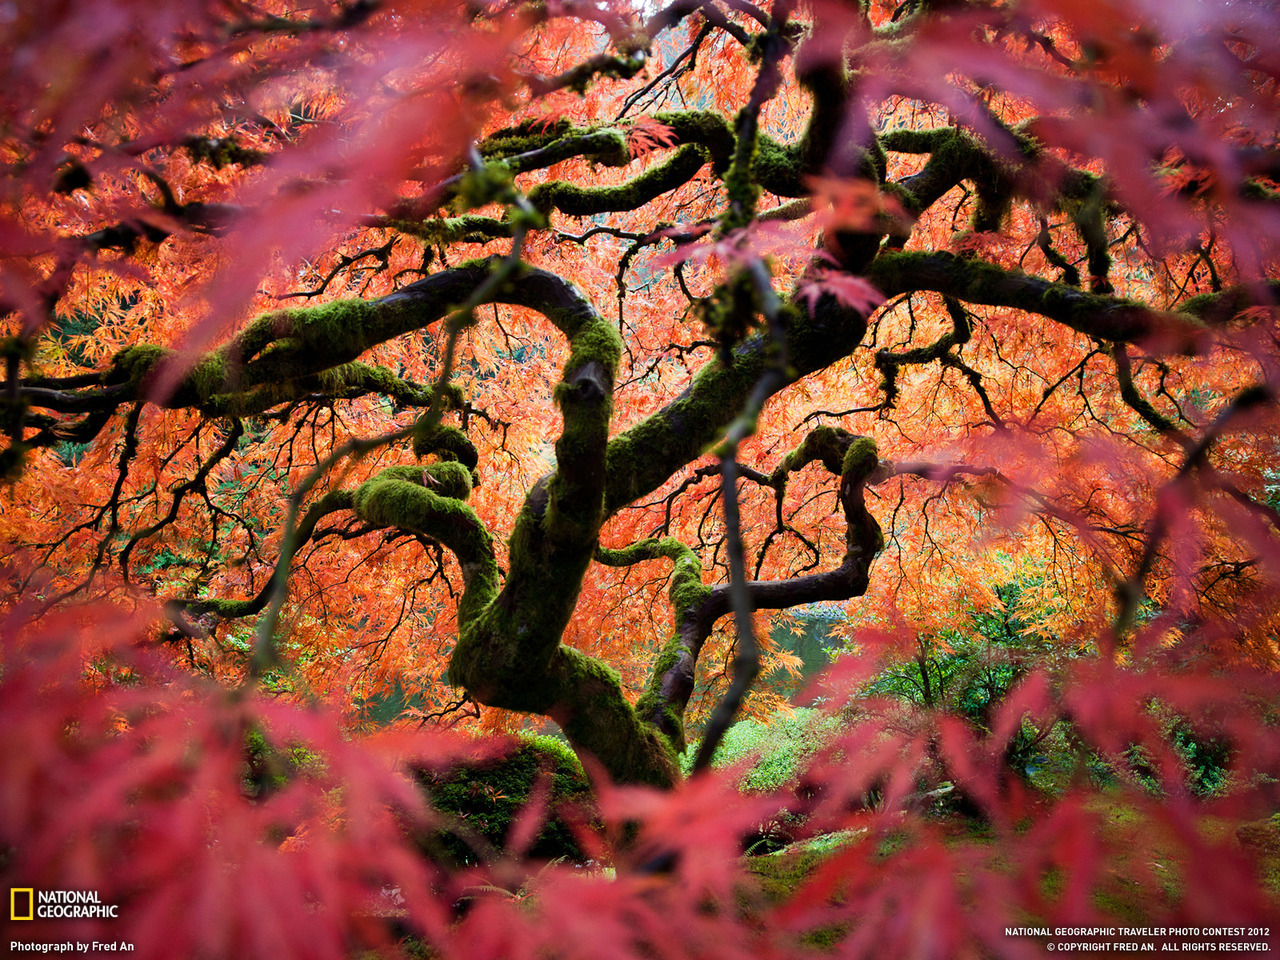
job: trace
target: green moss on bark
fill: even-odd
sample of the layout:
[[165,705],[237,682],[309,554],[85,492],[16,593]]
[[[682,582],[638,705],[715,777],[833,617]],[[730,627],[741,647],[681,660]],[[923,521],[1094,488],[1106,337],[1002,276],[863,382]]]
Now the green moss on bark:
[[673,613],[673,632],[650,669],[650,680],[634,711],[642,721],[656,727],[677,752],[683,752],[687,744],[683,716],[684,702],[677,703],[669,690],[673,675],[684,661],[692,668],[693,656],[682,633],[683,626],[695,617],[711,595],[713,589],[702,582],[702,565],[696,553],[676,537],[667,537],[660,539],[650,538],[616,550],[602,549],[596,554],[601,563],[612,566],[626,566],[652,559],[665,558],[672,560],[674,565],[668,593]]
[[357,356],[373,344],[364,335],[365,326],[381,311],[376,301],[355,298],[334,301],[313,307],[281,311],[264,316],[258,323],[293,341],[297,353],[309,353],[326,358],[343,359]]
[[754,166],[754,177],[761,186],[778,196],[791,197],[807,196],[811,192],[804,182],[807,171],[802,150],[797,147],[782,144],[764,135],[759,138]]
[[160,363],[176,356],[175,351],[151,344],[136,344],[121,350],[112,357],[106,376],[107,382],[127,382],[136,387],[141,386],[147,377]]
[[823,425],[814,428],[796,448],[785,455],[770,476],[770,483],[777,489],[784,488],[789,474],[816,460],[820,461],[832,475],[841,475],[853,435],[842,429]]
[[[685,463],[695,459],[720,438],[723,428],[737,410],[764,368],[765,354],[738,348],[730,366],[706,365],[696,374],[690,386],[667,406],[611,440],[608,447],[607,464],[609,477],[608,508],[613,511],[648,491],[652,482],[647,476],[654,468],[646,459],[651,451],[658,452],[671,461]],[[663,468],[661,472],[664,479],[671,471]]]
[[587,860],[571,824],[594,819],[594,793],[580,762],[565,743],[548,736],[520,735],[506,756],[459,764],[445,771],[420,771],[416,777],[434,808],[465,827],[465,833],[448,829],[420,838],[421,845],[435,857],[460,864],[475,862],[478,854],[467,841],[466,832],[477,835],[497,850],[507,849],[510,839],[510,829],[543,780],[547,781],[545,820],[523,855],[546,859],[565,858],[578,863]]
[[510,221],[475,215],[463,216],[412,221],[396,220],[387,225],[391,228],[415,237],[429,244],[486,243],[492,240],[511,237],[514,232],[514,224]]
[[720,114],[710,111],[689,110],[663,112],[654,115],[654,119],[670,127],[683,144],[699,144],[707,150],[715,173],[720,176],[728,167],[733,154],[736,139],[730,126]]
[[584,216],[635,209],[689,181],[705,164],[706,156],[699,146],[685,145],[677,150],[669,159],[620,184],[612,186],[583,187],[563,181],[552,181],[540,184],[529,191],[528,198],[533,206],[544,213],[554,209],[573,216]]
[[412,448],[415,455],[421,458],[433,453],[440,455],[442,459],[456,460],[472,470],[478,466],[478,452],[467,436],[459,429],[438,423],[432,424],[425,415],[415,423],[412,438]]
[[478,146],[480,154],[485,157],[501,157],[527,152],[547,146],[569,135],[572,130],[572,123],[566,118],[550,122],[540,118],[533,118],[511,127],[503,128],[486,137]]
[[602,662],[571,648],[560,647],[548,670],[549,690],[557,705],[549,711],[572,742],[597,758],[614,781],[667,788],[679,780],[679,767],[675,748],[654,726],[643,721],[625,698],[617,672]]
[[663,688],[668,675],[677,668],[683,660],[690,656],[681,636],[677,631],[669,637],[650,669],[650,681],[634,707],[637,716],[663,732],[676,754],[683,754],[688,746],[688,742],[682,707],[674,703]]
[[[386,469],[357,488],[351,502],[357,515],[370,524],[418,532],[441,542],[457,557],[463,573],[464,589],[458,608],[459,621],[465,623],[475,618],[496,597],[498,574],[491,537],[473,510],[462,501],[471,491],[471,471],[459,462],[446,461],[426,467],[399,466]],[[433,488],[425,486],[424,475],[432,477]]]
[[1050,318],[1087,335],[1118,342],[1131,342],[1158,332],[1191,339],[1196,335],[1195,322],[1186,315],[1157,311],[1140,302],[1089,292],[1027,275],[1020,270],[1008,270],[984,261],[941,252],[905,251],[879,255],[866,269],[866,277],[888,298],[907,291],[932,290],[966,302],[1011,307]]
[[[691,462],[722,439],[724,429],[741,410],[748,395],[772,360],[768,339],[754,334],[733,350],[728,364],[707,364],[694,377],[688,388],[662,409],[615,437],[609,444],[606,507],[609,515],[656,489],[682,465]],[[866,332],[866,319],[856,311],[841,305],[830,296],[820,299],[813,313],[792,304],[785,308],[792,376],[797,377],[822,368],[853,350]]]
[[862,436],[852,438],[844,455],[841,470],[842,477],[847,482],[862,484],[868,479],[878,466],[878,454],[876,445],[873,438]]

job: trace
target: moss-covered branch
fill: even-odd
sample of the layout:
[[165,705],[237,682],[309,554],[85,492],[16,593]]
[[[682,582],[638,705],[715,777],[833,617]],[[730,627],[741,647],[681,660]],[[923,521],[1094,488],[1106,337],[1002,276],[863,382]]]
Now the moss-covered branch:
[[527,78],[533,95],[541,96],[555,90],[570,88],[582,93],[598,75],[619,79],[629,79],[644,69],[648,58],[641,49],[622,54],[604,53],[596,55],[553,77],[531,76]]
[[[840,566],[830,571],[777,581],[751,581],[746,584],[754,609],[783,609],[805,603],[846,600],[864,594],[869,582],[869,566],[883,547],[883,537],[877,522],[865,508],[865,485],[877,476],[880,468],[876,446],[871,438],[852,435],[838,428],[818,427],[796,449],[784,457],[772,477],[783,483],[786,474],[810,462],[822,462],[829,472],[839,456],[839,499],[846,517],[846,551]],[[717,587],[708,602],[714,605],[716,592],[728,587]]]
[[469,243],[482,244],[497,239],[505,239],[513,237],[518,226],[510,220],[476,215],[415,220],[402,220],[385,217],[374,218],[369,221],[369,225],[392,230],[415,237],[425,243],[447,245],[458,243]]
[[[369,348],[409,332],[430,327],[444,317],[489,278],[493,261],[479,261],[431,275],[378,300],[352,299],[270,312],[255,319],[228,343],[191,362],[170,349],[143,343],[119,351],[103,372],[71,390],[39,386],[23,387],[29,403],[63,412],[82,412],[112,409],[145,398],[169,408],[197,408],[211,415],[258,413],[276,405],[316,394],[335,400],[378,392],[407,405],[419,406],[433,402],[435,390],[398,377],[387,369],[356,361]],[[514,281],[502,284],[487,301],[556,310],[567,308],[560,297],[547,301],[549,274],[525,268]],[[443,401],[457,406],[464,399],[453,389]],[[158,393],[160,384],[173,384],[166,394]]]
[[852,438],[846,431],[828,426],[820,426],[813,429],[797,447],[785,455],[769,477],[770,483],[779,489],[785,488],[789,474],[797,471],[812,462],[821,462],[830,473],[840,476],[844,458]]
[[[356,361],[314,374],[310,374],[287,381],[268,383],[247,392],[215,394],[200,404],[200,409],[208,415],[226,412],[242,416],[248,416],[264,412],[282,404],[315,397],[330,400],[349,400],[377,393],[401,405],[411,407],[429,407],[439,388],[410,381],[396,375],[387,368]],[[459,409],[466,401],[461,389],[454,384],[445,386],[442,402],[447,409]]]
[[[1038,141],[1025,131],[1034,125],[1030,120],[1014,128],[1002,128],[1011,149],[1003,156],[972,133],[958,127],[889,130],[877,139],[882,149],[892,152],[930,155],[924,169],[893,184],[895,195],[912,214],[918,216],[963,180],[972,183],[977,200],[969,226],[976,231],[999,231],[1015,196],[1021,194],[1042,203],[1046,184],[1052,184],[1052,205],[1069,216],[1085,246],[1093,293],[1110,293],[1107,277],[1110,265],[1104,218],[1119,211],[1101,176],[1067,166],[1054,158],[1045,156]],[[1031,177],[1033,163],[1041,166]]]
[[398,528],[422,534],[438,541],[456,556],[461,567],[464,590],[458,608],[459,622],[465,622],[474,618],[497,595],[498,571],[491,536],[473,510],[464,502],[472,490],[471,470],[461,462],[444,460],[425,469],[415,466],[400,466],[388,468],[359,486],[352,497],[352,507],[359,518],[374,526]]
[[1191,312],[1159,311],[1139,302],[1085,291],[970,258],[962,258],[945,252],[899,252],[882,254],[866,269],[866,277],[887,297],[922,290],[934,291],[965,302],[1015,308],[1053,320],[1096,339],[1129,343],[1159,336],[1173,349],[1193,350],[1204,328]]
[[1125,344],[1113,344],[1110,352],[1115,365],[1117,382],[1120,394],[1125,403],[1138,414],[1145,422],[1159,433],[1173,440],[1185,449],[1189,449],[1193,443],[1190,437],[1172,421],[1159,412],[1139,390],[1134,380],[1131,362]]
[[1205,293],[1189,298],[1178,306],[1179,312],[1190,316],[1207,325],[1219,326],[1228,323],[1255,306],[1270,306],[1280,299],[1280,280],[1269,280],[1259,284],[1233,286],[1215,293]]
[[620,184],[612,186],[583,187],[563,181],[552,181],[540,184],[529,192],[529,201],[543,212],[555,209],[572,216],[587,216],[600,213],[633,210],[690,181],[707,162],[706,154],[698,145],[686,144],[678,149],[669,159]]
[[[864,486],[879,474],[879,464],[875,444],[870,438],[854,436],[842,430],[825,426],[814,429],[796,449],[785,455],[768,480],[780,490],[785,487],[787,475],[814,461],[822,462],[829,472],[840,478],[839,500],[846,517],[846,549],[840,565],[830,571],[775,581],[747,581],[744,585],[752,609],[781,609],[809,602],[846,600],[864,593],[869,583],[869,567],[884,545],[879,525],[866,509]],[[693,691],[698,657],[717,620],[731,611],[730,584],[709,587],[702,582],[702,565],[694,552],[677,538],[647,539],[616,550],[600,549],[596,559],[609,566],[624,566],[665,557],[674,563],[669,593],[675,628],[651,669],[649,682],[635,709],[640,718],[660,729],[677,750],[685,749],[684,714]]]
[[[223,413],[243,402],[251,412],[313,392],[344,396],[378,391],[411,402],[427,397],[425,389],[396,377],[387,370],[353,362],[370,347],[439,321],[489,276],[489,263],[482,262],[434,274],[380,300],[352,299],[271,312],[256,319],[228,343],[192,363],[168,349],[146,344],[132,346],[117,353],[100,379],[112,405],[143,396],[169,408],[212,406],[211,413]],[[173,382],[166,395],[157,394],[158,385]],[[522,302],[516,289],[511,301]]]
[[[671,129],[673,156],[620,185],[585,188],[559,180],[540,184],[530,194],[530,199],[539,210],[557,209],[569,215],[582,216],[635,209],[691,180],[707,161],[718,176],[725,174],[737,147],[737,135],[724,117],[712,111],[688,110],[656,113],[654,119]],[[562,124],[551,132],[529,125],[498,132],[480,144],[482,154],[500,161],[505,171],[516,174],[544,168],[578,155],[609,166],[623,166],[632,161],[625,138],[619,129],[590,130]],[[804,197],[810,193],[804,178],[820,171],[824,158],[818,131],[830,136],[827,115],[816,110],[809,132],[797,145],[785,145],[767,136],[760,135],[754,157],[753,176],[760,186],[779,196]],[[439,229],[426,221],[426,229]]]
[[696,665],[703,643],[710,632],[710,627],[699,614],[713,590],[702,582],[702,564],[694,551],[676,537],[646,539],[618,550],[602,549],[597,551],[596,559],[607,566],[628,566],[644,561],[662,558],[672,561],[673,567],[668,594],[673,612],[674,630],[651,669],[649,684],[636,705],[636,714],[662,731],[677,751],[683,752],[686,746],[684,713],[693,690],[696,676]]
[[[919,215],[960,182],[967,180],[974,184],[978,201],[972,220],[973,229],[981,231],[997,231],[1013,197],[1016,171],[1007,161],[1002,161],[985,145],[969,132],[956,128],[923,131],[909,130],[890,131],[880,138],[881,146],[890,151],[931,154],[929,160],[921,171],[900,181],[899,186],[906,192],[898,194],[907,204],[910,214]],[[1034,144],[1026,137],[1017,141],[1027,154],[1034,151]]]
[[478,145],[479,153],[487,160],[498,160],[505,169],[514,174],[542,169],[575,157],[581,157],[609,166],[624,166],[632,160],[623,133],[614,127],[601,129],[573,128],[566,120],[553,125],[529,124],[496,132]]
[[565,424],[556,444],[557,470],[538,481],[527,497],[510,538],[508,574],[500,592],[461,614],[459,639],[449,665],[449,678],[483,704],[552,716],[576,748],[596,757],[616,780],[667,785],[678,776],[670,745],[659,731],[635,714],[615,673],[603,663],[561,645],[604,519],[605,457],[613,403],[613,384],[623,345],[615,329],[575,287],[547,272],[526,271],[518,282],[523,300],[542,312],[567,338],[570,353],[555,394]]
[[[769,340],[763,333],[748,337],[732,350],[728,366],[715,361],[703,367],[680,395],[658,411],[614,438],[609,444],[606,506],[610,515],[659,488],[665,481],[720,440],[771,362]],[[825,295],[812,310],[801,302],[790,307],[787,335],[791,379],[781,382],[778,389],[795,379],[825,367],[850,353],[861,341],[866,331],[866,317]]]
[[952,329],[927,346],[900,351],[878,350],[873,360],[882,377],[881,388],[884,395],[883,407],[889,409],[895,406],[898,393],[897,374],[902,366],[927,364],[936,361],[944,365],[961,367],[966,371],[973,372],[950,352],[952,348],[967,343],[973,334],[968,316],[964,309],[954,298],[945,297],[945,305],[954,325]]

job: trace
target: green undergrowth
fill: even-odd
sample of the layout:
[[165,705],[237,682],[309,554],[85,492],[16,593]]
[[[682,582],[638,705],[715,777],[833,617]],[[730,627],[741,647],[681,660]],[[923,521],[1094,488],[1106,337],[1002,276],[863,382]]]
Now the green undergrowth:
[[[760,899],[767,905],[777,905],[790,900],[826,859],[849,844],[863,841],[865,832],[859,830],[834,833],[795,843],[781,850],[761,856],[747,857],[746,868],[756,882]],[[825,924],[808,931],[799,937],[800,945],[816,952],[823,953],[835,951],[848,933],[848,924]]]
[[[1128,925],[1143,926],[1186,909],[1186,871],[1201,868],[1184,846],[1120,790],[1105,790],[1085,800],[1085,811],[1091,814],[1107,857],[1091,892],[1092,905],[1101,916]],[[816,837],[765,855],[747,857],[744,863],[757,884],[759,901],[772,906],[803,895],[803,886],[829,857],[853,844],[874,843],[867,853],[891,870],[894,859],[910,853],[912,840],[908,831],[895,831],[872,838],[866,831],[850,831]],[[1229,854],[1233,849],[1242,852],[1257,865],[1259,883],[1274,915],[1280,915],[1280,813],[1244,824],[1207,812],[1196,821],[1200,842]],[[982,863],[987,870],[1012,873],[1017,867],[1001,850],[999,833],[980,821],[951,814],[929,818],[959,862]],[[836,951],[846,930],[837,926],[817,928],[800,938],[803,944],[820,952]],[[1068,879],[1060,870],[1047,870],[1041,878],[1040,895],[1050,904],[1067,895]],[[1027,926],[1047,926],[1045,919],[1027,915],[1022,922]],[[955,882],[969,887],[969,879],[960,875]]]
[[[717,750],[713,764],[715,768],[741,766],[742,772],[737,785],[746,792],[765,792],[780,789],[793,782],[807,760],[836,736],[840,728],[840,719],[815,708],[797,708],[790,711],[776,713],[766,721],[743,720],[730,727]],[[684,756],[686,774],[697,751],[691,748]]]

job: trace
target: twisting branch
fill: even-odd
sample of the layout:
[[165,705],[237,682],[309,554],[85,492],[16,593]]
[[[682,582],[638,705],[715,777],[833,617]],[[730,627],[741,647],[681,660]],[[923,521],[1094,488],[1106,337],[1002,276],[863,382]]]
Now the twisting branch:
[[552,77],[546,77],[534,74],[523,74],[533,97],[543,96],[556,90],[567,88],[584,89],[591,80],[598,76],[604,76],[628,80],[644,69],[647,59],[644,50],[634,50],[623,55],[604,53],[596,55],[570,69]]
[[[690,42],[666,67],[643,86],[629,95],[624,101],[614,120],[620,120],[643,98],[665,81],[672,80],[692,69],[696,62],[699,48],[715,26],[708,20]],[[683,64],[687,58],[689,63]]]
[[658,728],[680,752],[687,748],[683,717],[694,687],[698,656],[711,628],[701,613],[713,590],[702,583],[702,565],[696,553],[676,537],[644,539],[619,550],[600,548],[596,550],[596,559],[605,565],[618,567],[661,558],[671,559],[673,566],[668,594],[673,610],[674,634],[653,666],[648,687],[636,705],[636,712],[642,719]]
[[[869,567],[884,545],[879,525],[866,509],[865,486],[881,474],[875,444],[870,438],[857,437],[837,428],[818,427],[766,477],[770,485],[784,493],[788,475],[811,462],[820,462],[840,480],[838,496],[846,518],[845,555],[836,569],[774,581],[740,581],[709,587],[702,583],[702,565],[694,551],[675,537],[651,538],[617,550],[599,549],[596,559],[610,566],[624,566],[664,557],[674,563],[669,592],[675,629],[652,668],[650,681],[636,708],[641,717],[661,730],[672,743],[682,748],[685,742],[684,715],[693,692],[699,655],[717,620],[735,610],[733,593],[744,595],[748,609],[781,609],[809,602],[846,600],[864,593],[869,583]],[[724,732],[713,730],[710,723],[726,723],[713,718],[705,731],[699,756],[705,766]],[[727,695],[717,709],[723,715]]]
[[[300,484],[291,497],[280,558],[272,584],[268,607],[258,626],[251,670],[256,674],[275,662],[274,631],[286,594],[288,569],[299,542],[294,526],[301,502],[325,473],[346,456],[362,457],[371,450],[404,438],[415,431],[431,433],[439,422],[450,377],[457,338],[462,329],[474,322],[474,309],[490,301],[519,268],[524,232],[522,227],[514,239],[511,253],[499,263],[475,289],[459,309],[453,312],[447,324],[447,341],[439,378],[429,407],[417,423],[369,440],[354,440],[335,451],[315,467]],[[360,498],[362,491],[357,491],[355,498],[356,511],[367,519],[371,519]],[[479,166],[482,162],[473,147],[473,163]],[[521,197],[515,202],[522,204],[526,213],[530,212],[526,201]],[[420,530],[432,536],[433,530]]]
[[881,387],[884,397],[883,403],[874,409],[892,409],[895,405],[898,393],[896,377],[901,366],[926,364],[936,361],[945,366],[952,366],[964,371],[979,393],[994,422],[1001,423],[990,406],[990,402],[982,388],[979,375],[951,353],[952,348],[968,343],[972,335],[972,328],[964,308],[953,298],[945,296],[944,301],[953,325],[953,329],[928,346],[897,352],[881,349],[875,354],[874,362],[882,377]]
[[[406,427],[372,438],[357,438],[338,448],[309,471],[290,497],[279,558],[273,575],[263,595],[267,600],[266,609],[255,630],[255,644],[250,660],[251,676],[259,676],[269,668],[278,664],[275,646],[275,632],[280,612],[286,599],[289,569],[294,555],[303,542],[304,525],[298,525],[297,520],[302,501],[333,466],[348,456],[359,458],[378,448],[405,438],[412,432],[413,427]],[[305,532],[309,536],[319,518],[309,511],[307,518],[311,529]],[[329,512],[332,505],[323,501],[316,508]],[[343,508],[349,506],[344,497],[339,503]]]
[[1185,450],[1191,450],[1194,444],[1190,437],[1156,409],[1147,398],[1140,393],[1134,381],[1130,359],[1125,345],[1119,343],[1111,346],[1111,355],[1115,365],[1117,381],[1121,396],[1127,405],[1136,412],[1143,420],[1160,434],[1173,440]]
[[1195,350],[1205,330],[1201,317],[1209,315],[1207,307],[1198,312],[1200,302],[1185,304],[1180,312],[1157,310],[1139,302],[1093,292],[1010,271],[983,261],[942,252],[883,253],[866,268],[866,276],[886,298],[913,291],[931,290],[964,302],[1016,308],[1051,320],[1099,340],[1130,343],[1161,335],[1171,348]]
[[[1265,404],[1275,403],[1277,390],[1267,383],[1243,390],[1218,414],[1199,439],[1188,449],[1182,466],[1161,492],[1146,540],[1145,548],[1131,576],[1116,585],[1118,608],[1113,627],[1115,637],[1123,637],[1132,626],[1145,590],[1146,581],[1154,568],[1162,542],[1167,537],[1173,516],[1184,512],[1190,499],[1192,479],[1203,471],[1213,473],[1207,459],[1212,446],[1238,417]],[[1210,475],[1210,486],[1214,485]]]
[[200,466],[191,478],[174,489],[168,513],[153,524],[133,534],[119,553],[118,562],[127,583],[130,555],[138,543],[157,534],[176,519],[182,502],[187,493],[204,491],[207,478],[215,466],[230,455],[243,434],[243,423],[238,419],[233,419],[224,442]]

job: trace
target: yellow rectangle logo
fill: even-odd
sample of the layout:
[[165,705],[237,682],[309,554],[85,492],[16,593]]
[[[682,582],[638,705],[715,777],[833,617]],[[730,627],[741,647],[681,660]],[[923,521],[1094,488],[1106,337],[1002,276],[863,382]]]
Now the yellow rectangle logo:
[[[10,921],[27,920],[32,920],[34,912],[34,888],[11,888],[10,895]],[[25,896],[25,912],[22,912],[21,903]]]

